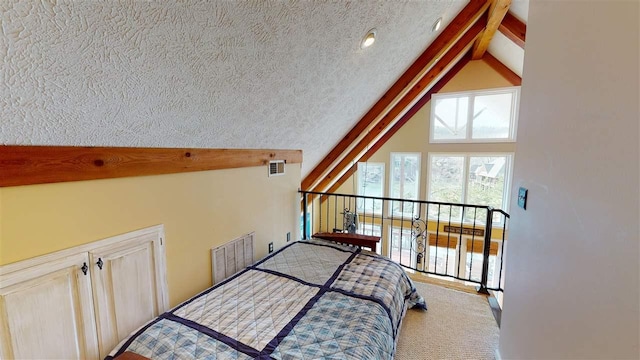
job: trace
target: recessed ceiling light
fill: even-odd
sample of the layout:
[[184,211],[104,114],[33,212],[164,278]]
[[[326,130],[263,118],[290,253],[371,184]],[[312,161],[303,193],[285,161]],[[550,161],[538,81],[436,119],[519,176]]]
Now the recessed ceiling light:
[[432,27],[432,32],[436,32],[440,29],[442,22],[443,18],[441,17],[439,17],[434,23]]
[[361,42],[361,49],[364,49],[372,45],[375,41],[376,32],[375,28],[368,31],[368,32],[363,38]]

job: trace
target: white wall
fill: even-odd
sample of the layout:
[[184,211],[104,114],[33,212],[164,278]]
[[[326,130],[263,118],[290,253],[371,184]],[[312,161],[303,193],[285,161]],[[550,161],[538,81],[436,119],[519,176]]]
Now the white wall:
[[512,206],[512,217],[500,345],[502,359],[588,359],[636,359],[640,358],[639,341],[640,308],[639,301],[639,202],[639,5],[638,1],[615,2],[611,1],[531,1],[529,15],[514,183],[513,202],[519,186],[530,188],[527,211]]

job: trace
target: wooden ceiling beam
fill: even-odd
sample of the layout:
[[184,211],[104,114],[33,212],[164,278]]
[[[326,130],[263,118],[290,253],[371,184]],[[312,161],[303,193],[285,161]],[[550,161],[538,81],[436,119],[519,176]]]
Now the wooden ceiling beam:
[[225,169],[268,165],[270,160],[284,160],[288,163],[302,163],[302,150],[213,149],[191,148],[149,148],[103,147],[45,146],[26,146],[0,145],[0,187],[114,178]]
[[372,123],[381,117],[384,113],[412,82],[454,44],[459,37],[486,12],[489,5],[486,0],[471,0],[469,4],[461,11],[419,57],[377,102],[340,141],[314,168],[302,181],[301,187],[304,191],[312,188],[331,165],[338,160]]
[[348,167],[352,162],[357,161],[364,150],[389,127],[393,125],[405,111],[408,108],[415,102],[416,98],[432,87],[434,81],[443,76],[451,65],[477,38],[481,34],[484,27],[483,21],[477,21],[434,65],[390,110],[380,120],[349,152],[346,156],[341,159],[329,172],[312,190],[319,192],[326,191]]
[[487,51],[482,58],[482,60],[495,70],[514,86],[521,86],[522,81],[521,77],[512,71],[501,62],[493,56]]
[[526,37],[526,24],[521,21],[514,16],[508,11],[498,29],[499,31],[512,41],[517,44],[520,48],[524,49]]
[[[398,131],[423,107],[431,100],[433,94],[438,93],[452,78],[456,76],[461,69],[468,64],[471,59],[471,53],[461,59],[426,93],[422,96],[420,100],[413,105],[410,110],[406,113],[377,141],[373,144],[359,160],[359,162],[366,162]],[[357,172],[357,163],[354,163],[327,191],[331,193],[335,192],[341,186],[352,176]]]
[[511,4],[511,0],[493,0],[490,7],[486,28],[481,36],[474,45],[472,56],[473,60],[481,59],[488,47],[494,35],[508,11]]

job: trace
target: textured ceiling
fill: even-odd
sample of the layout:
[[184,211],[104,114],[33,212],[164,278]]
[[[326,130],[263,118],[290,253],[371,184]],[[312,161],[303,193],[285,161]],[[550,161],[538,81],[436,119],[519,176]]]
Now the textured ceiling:
[[[0,144],[113,146],[304,149],[303,175],[307,173],[346,133],[418,56],[436,36],[430,29],[437,18],[442,15],[446,26],[467,1],[426,0],[422,1],[178,1],[36,1],[2,0],[0,6],[3,36],[0,42]],[[377,28],[378,39],[373,47],[361,51],[360,40],[370,28]]]

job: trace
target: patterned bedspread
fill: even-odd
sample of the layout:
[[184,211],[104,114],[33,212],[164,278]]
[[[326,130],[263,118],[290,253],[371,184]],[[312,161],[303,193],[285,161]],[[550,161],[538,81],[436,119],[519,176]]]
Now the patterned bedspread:
[[423,299],[416,291],[411,281],[400,267],[386,258],[354,247],[344,246],[321,240],[310,240],[293,243],[214,287],[185,302],[149,323],[117,347],[107,359],[128,351],[154,359],[392,359],[401,322],[407,308],[416,307],[427,309]]

